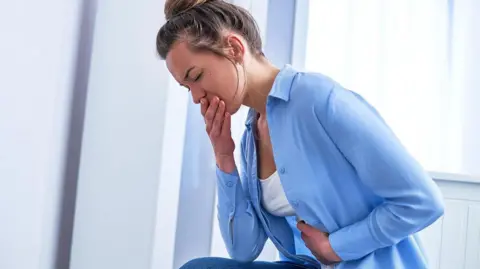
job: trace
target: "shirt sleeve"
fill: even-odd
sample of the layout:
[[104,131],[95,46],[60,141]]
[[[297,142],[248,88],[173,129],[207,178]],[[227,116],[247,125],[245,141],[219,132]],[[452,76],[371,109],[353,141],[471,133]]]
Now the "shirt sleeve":
[[434,182],[411,155],[407,151],[374,108],[367,103],[362,97],[353,92],[336,85],[331,91],[327,99],[315,104],[315,112],[320,123],[328,135],[344,156],[351,164],[357,173],[359,179],[377,195],[384,198],[384,202],[377,207],[364,219],[332,233],[329,238],[332,247],[339,257],[346,261],[358,259],[378,249],[393,245],[428,226],[443,215],[444,206],[440,191]]
[[245,172],[246,164],[244,147],[245,145],[245,135],[242,139],[242,145],[241,177],[237,169],[229,174],[224,172],[217,167],[216,173],[217,177],[218,213],[218,218],[221,234],[229,254],[233,259],[244,262],[250,262],[256,259],[262,251],[267,239],[267,236],[254,209],[248,194],[247,179]]

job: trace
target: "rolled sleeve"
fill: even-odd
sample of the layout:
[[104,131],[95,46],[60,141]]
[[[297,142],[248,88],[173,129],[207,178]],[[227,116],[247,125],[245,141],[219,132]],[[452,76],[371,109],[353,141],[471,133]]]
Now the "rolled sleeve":
[[318,108],[316,112],[321,124],[334,143],[354,168],[360,181],[377,195],[383,198],[384,202],[375,208],[365,219],[330,234],[330,242],[332,247],[343,260],[354,260],[362,257],[378,249],[396,244],[407,237],[421,230],[431,224],[443,214],[443,201],[439,189],[429,176],[407,151],[373,107],[357,94],[337,86],[332,91],[324,105]]

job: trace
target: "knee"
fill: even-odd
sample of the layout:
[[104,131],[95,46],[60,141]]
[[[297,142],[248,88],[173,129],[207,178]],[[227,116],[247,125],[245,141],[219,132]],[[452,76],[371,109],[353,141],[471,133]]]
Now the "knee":
[[181,267],[178,269],[217,269],[224,268],[224,263],[223,259],[219,258],[207,257],[203,257],[205,258],[198,258],[191,260],[185,264]]

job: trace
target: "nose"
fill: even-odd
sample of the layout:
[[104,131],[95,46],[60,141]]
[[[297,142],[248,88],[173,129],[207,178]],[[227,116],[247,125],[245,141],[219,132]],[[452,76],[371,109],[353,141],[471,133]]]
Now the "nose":
[[190,89],[192,96],[193,101],[195,104],[199,104],[201,99],[205,97],[206,96],[205,91],[201,89],[198,87],[191,87]]

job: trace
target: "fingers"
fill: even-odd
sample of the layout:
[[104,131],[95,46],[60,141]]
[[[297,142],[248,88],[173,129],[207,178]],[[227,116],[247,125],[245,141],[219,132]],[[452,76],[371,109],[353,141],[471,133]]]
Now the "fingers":
[[215,117],[215,113],[216,114],[219,102],[219,98],[218,97],[214,97],[207,110],[206,110],[204,118],[205,118],[206,128],[207,133],[210,134],[211,130],[213,126],[213,121]]
[[306,233],[301,232],[301,238],[307,245],[309,237],[305,234]]
[[201,113],[205,120],[206,128],[207,133],[212,137],[223,136],[231,136],[231,116],[229,113],[225,113],[226,111],[226,106],[225,102],[220,100],[218,97],[214,97],[210,102],[205,98],[200,99],[201,107]]
[[297,228],[303,233],[304,233],[308,236],[309,236],[315,233],[316,231],[317,230],[313,227],[307,224],[303,221],[299,221],[297,224]]
[[231,115],[227,112],[226,114],[225,112],[225,117],[223,123],[221,134],[222,136],[226,137],[230,137],[231,135]]
[[210,134],[211,137],[218,137],[221,133],[222,127],[224,120],[225,107],[225,103],[222,101],[220,101],[220,102],[213,121],[213,125]]
[[204,118],[206,113],[209,103],[208,105],[208,100],[206,98],[202,98],[200,101],[201,105],[201,114]]

